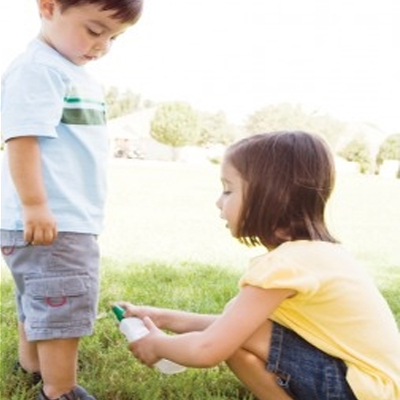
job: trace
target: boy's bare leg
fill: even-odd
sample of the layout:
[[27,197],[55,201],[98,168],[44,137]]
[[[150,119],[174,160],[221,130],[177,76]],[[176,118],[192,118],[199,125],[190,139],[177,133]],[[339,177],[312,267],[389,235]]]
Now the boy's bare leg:
[[32,373],[35,372],[40,372],[40,368],[39,359],[37,351],[37,347],[36,342],[28,342],[26,336],[23,322],[19,322],[18,328],[19,332],[19,362],[22,368],[28,372]]
[[40,363],[40,369],[43,381],[43,390],[47,397],[51,399],[55,399],[72,390],[77,384],[77,379],[76,374],[79,342],[79,338],[72,338],[70,339],[56,339],[37,342],[37,346]]
[[277,384],[277,376],[267,371],[265,367],[265,363],[269,353],[269,349],[272,327],[272,323],[268,321],[245,343],[243,347],[236,352],[231,358],[226,361],[227,365],[243,384],[260,400],[294,400]]

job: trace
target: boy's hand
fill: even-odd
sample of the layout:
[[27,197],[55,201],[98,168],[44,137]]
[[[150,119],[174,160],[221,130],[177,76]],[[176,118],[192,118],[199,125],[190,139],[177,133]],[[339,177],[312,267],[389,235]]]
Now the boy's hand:
[[24,225],[24,240],[33,245],[49,245],[53,243],[57,236],[57,228],[56,221],[46,204],[41,205],[32,205],[23,207]]

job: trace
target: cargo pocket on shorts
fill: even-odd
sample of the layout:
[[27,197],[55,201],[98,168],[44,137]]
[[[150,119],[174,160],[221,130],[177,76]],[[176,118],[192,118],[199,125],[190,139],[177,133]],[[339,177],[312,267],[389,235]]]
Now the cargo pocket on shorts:
[[89,276],[85,275],[77,276],[37,277],[30,277],[25,280],[26,291],[23,299],[24,307],[27,311],[27,322],[31,328],[36,329],[50,328],[51,329],[60,329],[72,327],[87,326],[90,324],[91,309],[90,298],[90,283]]
[[23,231],[15,231],[1,230],[0,233],[1,252],[4,258],[7,259],[7,257],[13,254],[16,248],[29,246],[29,243],[24,240],[24,235]]

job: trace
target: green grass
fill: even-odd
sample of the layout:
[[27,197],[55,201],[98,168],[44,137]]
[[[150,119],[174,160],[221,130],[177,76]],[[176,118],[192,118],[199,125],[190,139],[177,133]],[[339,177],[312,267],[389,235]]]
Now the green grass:
[[[123,299],[136,302],[209,313],[220,311],[224,305],[236,292],[238,278],[247,266],[248,258],[258,251],[246,249],[231,238],[219,216],[215,203],[220,191],[218,167],[175,164],[153,164],[145,162],[113,162],[110,174],[110,194],[107,206],[107,220],[106,229],[100,239],[103,257],[102,270],[102,290],[95,334],[81,341],[79,382],[98,395],[100,400],[138,400],[171,399],[221,400],[252,399],[225,366],[204,370],[189,369],[184,373],[173,376],[165,376],[140,365],[128,352],[126,341],[119,331],[109,309],[110,302]],[[400,324],[400,254],[399,249],[400,227],[400,181],[380,179],[376,177],[341,176],[328,211],[329,224],[334,233],[366,266],[374,276]],[[34,400],[37,388],[30,389],[25,377],[12,375],[12,367],[17,355],[16,323],[12,282],[8,270],[1,266],[1,400]]]

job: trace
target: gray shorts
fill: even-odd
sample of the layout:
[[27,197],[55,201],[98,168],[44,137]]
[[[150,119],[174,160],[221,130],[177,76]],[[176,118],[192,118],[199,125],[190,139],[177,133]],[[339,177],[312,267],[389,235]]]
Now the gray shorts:
[[3,257],[13,276],[16,286],[16,297],[18,316],[19,320],[25,324],[25,330],[28,341],[81,337],[92,333],[97,310],[99,294],[99,271],[100,257],[96,235],[60,232],[55,242],[49,246],[33,246],[23,240],[23,232],[1,230],[1,245]]

